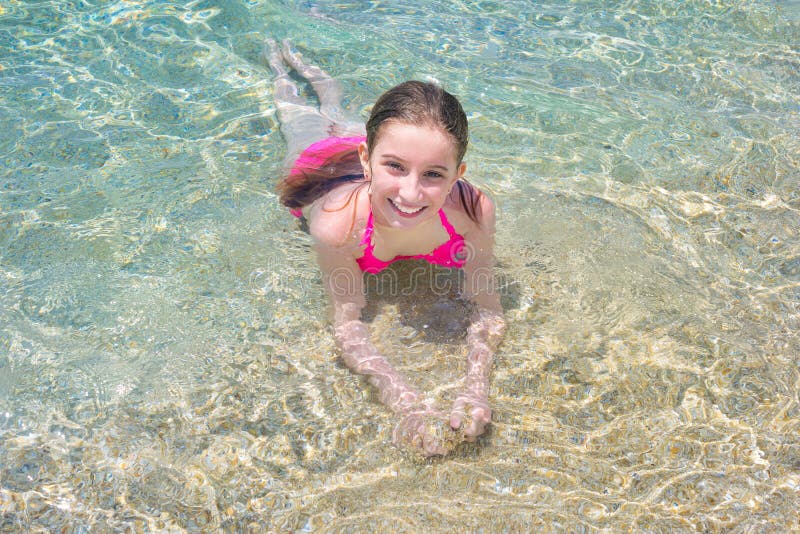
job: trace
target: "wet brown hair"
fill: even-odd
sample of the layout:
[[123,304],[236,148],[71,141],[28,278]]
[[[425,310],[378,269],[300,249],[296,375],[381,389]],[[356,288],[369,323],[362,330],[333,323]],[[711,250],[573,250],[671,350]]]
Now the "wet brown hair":
[[352,144],[331,155],[319,166],[302,166],[297,163],[290,173],[279,182],[276,188],[279,194],[281,204],[292,209],[300,209],[320,198],[343,183],[351,181],[364,180],[364,175],[357,149],[358,144]]
[[371,114],[366,124],[368,149],[371,153],[379,137],[381,124],[389,120],[417,126],[428,126],[440,129],[449,134],[456,147],[457,164],[461,163],[466,152],[468,141],[468,123],[466,115],[460,103],[454,96],[435,84],[417,81],[406,81],[387,91],[379,97],[372,109]]
[[[457,165],[461,164],[467,149],[468,141],[468,121],[462,106],[456,98],[436,84],[418,81],[406,81],[383,93],[376,102],[366,123],[368,151],[371,153],[381,133],[381,127],[387,120],[419,126],[428,126],[440,129],[450,135],[456,149]],[[311,203],[344,182],[364,179],[356,148],[348,148],[331,156],[318,168],[296,168],[277,185],[281,203],[287,207],[297,209]],[[465,180],[459,179],[450,194],[460,202],[468,216],[475,222],[479,222],[481,192]]]

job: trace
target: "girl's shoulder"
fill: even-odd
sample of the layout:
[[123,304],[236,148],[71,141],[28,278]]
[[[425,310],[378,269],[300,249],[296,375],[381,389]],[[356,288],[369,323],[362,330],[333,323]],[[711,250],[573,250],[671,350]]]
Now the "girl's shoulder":
[[447,218],[459,234],[466,236],[475,232],[482,232],[493,233],[495,225],[495,205],[489,195],[468,182],[461,180],[455,184],[447,198],[444,207]]
[[359,181],[357,182],[346,182],[327,193],[315,201],[304,211],[309,222],[309,231],[311,235],[318,244],[338,248],[359,244],[370,212],[369,197],[367,190],[367,182]]

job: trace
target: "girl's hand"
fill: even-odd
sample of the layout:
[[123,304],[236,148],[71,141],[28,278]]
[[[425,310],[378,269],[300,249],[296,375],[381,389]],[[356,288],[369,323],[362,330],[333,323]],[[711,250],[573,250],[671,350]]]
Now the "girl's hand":
[[459,395],[454,402],[450,417],[450,425],[453,430],[463,430],[464,440],[468,442],[474,442],[477,438],[485,432],[486,426],[491,422],[491,409],[489,405],[486,393],[486,388],[473,385]]
[[446,455],[459,443],[458,435],[448,427],[445,415],[440,411],[430,408],[418,408],[401,413],[401,420],[395,428],[393,439],[397,445],[410,447],[421,452],[423,456],[428,457],[436,455]]

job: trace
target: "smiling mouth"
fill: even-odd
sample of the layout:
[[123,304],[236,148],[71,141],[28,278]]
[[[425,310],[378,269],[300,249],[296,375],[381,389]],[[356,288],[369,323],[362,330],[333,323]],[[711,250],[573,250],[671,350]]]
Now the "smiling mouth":
[[411,208],[399,205],[390,199],[387,199],[392,207],[402,216],[409,217],[415,216],[424,210],[427,206]]

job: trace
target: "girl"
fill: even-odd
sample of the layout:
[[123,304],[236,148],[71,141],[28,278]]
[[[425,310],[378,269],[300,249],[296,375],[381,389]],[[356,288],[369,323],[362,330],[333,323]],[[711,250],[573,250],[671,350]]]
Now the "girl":
[[[341,93],[335,81],[318,67],[306,65],[284,40],[282,51],[270,40],[266,50],[275,78],[275,99],[282,132],[287,141],[291,160],[300,153],[287,176],[277,185],[281,201],[295,215],[306,220],[315,245],[324,285],[332,303],[335,337],[341,349],[344,363],[354,372],[364,375],[378,391],[381,401],[398,415],[399,421],[394,433],[395,441],[405,443],[427,455],[446,454],[459,440],[474,441],[490,423],[491,413],[487,398],[489,374],[494,351],[505,326],[491,271],[495,213],[491,199],[463,179],[466,169],[463,159],[467,146],[467,118],[458,100],[435,84],[407,81],[384,93],[374,105],[364,132],[361,127],[344,119],[340,104]],[[360,313],[365,305],[363,273],[377,273],[395,261],[408,258],[423,259],[431,263],[464,270],[464,293],[475,305],[467,335],[467,374],[461,391],[448,414],[444,414],[422,396],[374,347]],[[320,109],[304,104],[287,72],[287,64],[310,83],[319,97]]]

